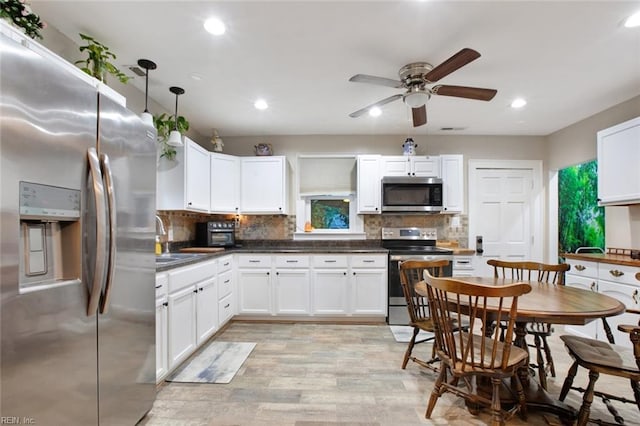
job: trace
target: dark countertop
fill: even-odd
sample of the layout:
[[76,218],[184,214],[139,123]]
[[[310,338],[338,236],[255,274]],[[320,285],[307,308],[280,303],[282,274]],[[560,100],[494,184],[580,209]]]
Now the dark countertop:
[[609,254],[589,253],[564,253],[562,256],[568,259],[571,259],[589,261],[603,263],[613,264],[631,266],[640,268],[640,260],[632,259],[628,256],[622,255]]
[[189,259],[182,260],[178,263],[164,264],[160,264],[156,266],[156,272],[162,272],[176,268],[194,264],[230,254],[239,253],[270,253],[277,254],[281,253],[312,254],[340,253],[345,254],[364,254],[369,253],[384,254],[389,253],[387,249],[381,247],[380,241],[374,240],[365,240],[365,242],[353,241],[355,242],[331,241],[317,241],[311,242],[307,241],[301,242],[292,241],[272,242],[267,241],[258,243],[243,244],[220,252],[212,253],[203,253],[199,256]]

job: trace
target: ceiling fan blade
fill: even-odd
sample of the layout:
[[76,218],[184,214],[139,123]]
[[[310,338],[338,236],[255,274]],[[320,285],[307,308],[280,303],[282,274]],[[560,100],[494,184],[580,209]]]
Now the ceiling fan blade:
[[401,81],[380,77],[362,74],[356,74],[349,79],[349,81],[354,82],[368,83],[373,84],[385,86],[395,88],[402,88],[403,84]]
[[464,48],[448,59],[433,69],[425,75],[425,79],[429,82],[436,82],[447,75],[455,71],[465,65],[480,57],[480,53],[472,49]]
[[422,105],[421,107],[413,108],[412,109],[413,126],[418,127],[423,125],[427,123],[426,106],[427,105]]
[[360,116],[369,111],[369,109],[373,108],[374,107],[379,107],[386,104],[396,100],[402,98],[403,94],[397,94],[381,100],[373,104],[367,106],[348,115],[351,116],[349,117],[356,118]]
[[431,88],[432,93],[439,95],[457,97],[473,99],[477,100],[490,101],[497,94],[497,90],[493,89],[489,89],[472,87],[460,86],[442,85],[438,85]]

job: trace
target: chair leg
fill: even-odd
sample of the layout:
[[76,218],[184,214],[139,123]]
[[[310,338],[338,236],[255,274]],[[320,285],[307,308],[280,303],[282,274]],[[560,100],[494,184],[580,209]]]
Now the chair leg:
[[501,409],[500,396],[500,388],[502,384],[502,379],[493,377],[491,378],[492,388],[492,400],[491,404],[492,420],[491,422],[492,426],[500,426],[504,425],[504,420]]
[[640,411],[640,383],[636,380],[630,379],[632,389],[634,396],[635,401],[638,408]]
[[534,338],[537,356],[537,366],[539,378],[540,385],[547,391],[546,373],[545,368],[545,364],[543,356],[542,347],[542,342],[540,337],[537,333]]
[[417,336],[419,332],[420,331],[418,327],[414,327],[413,330],[413,335],[409,343],[405,353],[402,365],[402,369],[405,369],[408,362],[410,358],[413,348],[415,345],[415,341]]
[[429,419],[435,406],[438,399],[442,394],[444,389],[443,388],[443,382],[446,381],[446,374],[447,368],[443,365],[438,376],[434,385],[434,388],[431,394],[428,405],[425,415],[425,418]]
[[556,374],[554,362],[552,357],[551,352],[546,336],[542,335],[542,342],[547,362],[547,366],[549,370],[550,375],[555,378]]
[[516,388],[516,393],[518,398],[519,412],[520,418],[527,421],[527,413],[526,398],[521,381],[520,380],[518,374],[514,374],[513,378],[515,382]]
[[567,376],[563,384],[559,397],[559,401],[564,401],[573,383],[573,381],[577,373],[578,363],[574,362],[568,371]]
[[587,388],[584,393],[583,402],[578,415],[577,426],[584,426],[588,423],[590,412],[590,408],[593,402],[594,390],[595,383],[599,377],[599,373],[594,371],[589,370],[589,382]]

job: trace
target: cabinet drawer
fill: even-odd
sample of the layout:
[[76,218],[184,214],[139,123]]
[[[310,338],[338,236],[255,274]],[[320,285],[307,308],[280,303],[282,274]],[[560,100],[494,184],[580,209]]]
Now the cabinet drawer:
[[291,256],[275,256],[275,264],[276,268],[309,268],[309,256],[299,255],[293,255]]
[[568,273],[578,276],[590,277],[597,278],[598,274],[598,264],[595,262],[571,259],[567,259],[566,263],[570,265],[570,269]]
[[218,299],[221,299],[226,296],[232,292],[232,277],[233,271],[226,271],[218,276]]
[[348,264],[348,260],[347,255],[313,255],[313,266],[317,268],[347,268]]
[[233,262],[232,261],[233,258],[230,254],[229,256],[225,256],[220,258],[218,258],[218,273],[220,273],[231,270],[233,266]]
[[473,257],[471,256],[454,256],[453,259],[453,263],[452,267],[454,271],[461,270],[473,270],[474,266],[473,261]]
[[238,266],[241,268],[271,268],[271,255],[241,255],[238,259]]
[[169,279],[167,273],[156,274],[155,291],[156,299],[160,298],[164,298],[168,293],[168,287]]
[[351,266],[354,268],[382,268],[386,267],[387,263],[387,255],[351,255]]
[[216,260],[206,262],[175,269],[168,272],[169,280],[169,292],[173,292],[187,286],[214,276],[217,274]]
[[598,278],[601,280],[606,280],[612,282],[628,284],[636,287],[640,287],[640,281],[635,279],[635,274],[640,272],[640,269],[631,266],[612,264],[604,263],[600,263],[598,270]]
[[218,312],[219,318],[218,316],[219,321],[218,321],[221,326],[233,315],[233,303],[232,294],[230,294],[219,301]]

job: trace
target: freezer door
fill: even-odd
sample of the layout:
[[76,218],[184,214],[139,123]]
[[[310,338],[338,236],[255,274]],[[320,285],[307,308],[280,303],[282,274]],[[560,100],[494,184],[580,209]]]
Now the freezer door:
[[[61,281],[58,276],[47,277],[49,285],[33,287],[28,291],[20,291],[19,284],[24,272],[20,268],[25,255],[20,249],[20,242],[19,181],[64,188],[79,193],[81,206],[86,203],[87,149],[96,144],[97,122],[97,94],[94,88],[52,62],[0,33],[0,183],[0,233],[1,239],[0,274],[0,307],[1,341],[0,372],[1,394],[0,406],[2,418],[31,419],[34,424],[79,425],[97,425],[96,314],[87,316],[88,291],[81,277],[88,272],[79,260],[65,270],[68,275]],[[62,259],[80,258],[87,249],[79,230],[85,219],[83,215],[72,222],[61,222],[54,229],[57,234],[75,226],[68,239],[56,239],[59,245],[51,248],[50,255],[63,253]],[[23,221],[37,227],[38,221]]]
[[105,97],[100,95],[99,106],[99,153],[101,157],[106,190],[112,210],[109,215],[112,225],[111,273],[103,290],[100,313],[98,317],[98,344],[100,425],[133,425],[151,409],[155,396],[155,218],[156,162],[157,154],[154,129],[145,125],[136,115]]

